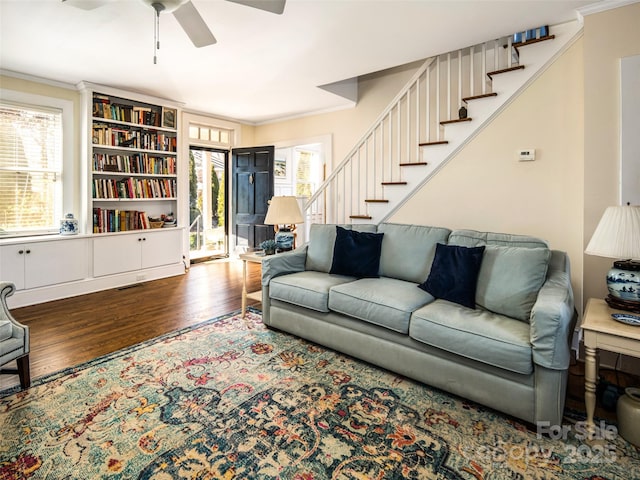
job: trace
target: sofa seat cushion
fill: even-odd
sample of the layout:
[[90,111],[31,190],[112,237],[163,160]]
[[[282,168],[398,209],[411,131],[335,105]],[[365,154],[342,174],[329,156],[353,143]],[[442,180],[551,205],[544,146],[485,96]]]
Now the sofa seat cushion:
[[331,287],[356,280],[352,277],[342,276],[313,271],[304,271],[280,276],[273,278],[270,283],[269,294],[270,298],[282,301],[322,312],[329,312],[328,298]]
[[8,320],[0,320],[0,341],[3,341],[9,339],[12,335],[13,330],[12,325],[12,323]]
[[410,317],[413,311],[434,300],[433,296],[417,287],[415,283],[384,277],[374,279],[370,278],[362,279],[332,287],[329,296],[329,307],[332,311],[340,313],[405,334],[408,333]]
[[444,300],[437,300],[413,312],[408,333],[413,339],[455,354],[521,374],[529,374],[533,372],[532,349],[529,340],[531,327],[525,323],[481,309],[472,310]]

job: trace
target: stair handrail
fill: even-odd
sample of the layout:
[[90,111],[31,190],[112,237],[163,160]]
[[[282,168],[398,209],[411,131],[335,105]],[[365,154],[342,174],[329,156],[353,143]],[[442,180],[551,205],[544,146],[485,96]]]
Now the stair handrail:
[[358,150],[365,142],[389,113],[393,110],[399,101],[405,96],[407,91],[414,85],[417,80],[429,67],[435,60],[438,56],[434,56],[427,59],[389,104],[381,114],[376,119],[371,126],[354,146],[354,147],[336,167],[325,180],[317,189],[315,193],[305,202],[303,209],[304,213],[324,191],[329,186],[331,182],[348,163]]

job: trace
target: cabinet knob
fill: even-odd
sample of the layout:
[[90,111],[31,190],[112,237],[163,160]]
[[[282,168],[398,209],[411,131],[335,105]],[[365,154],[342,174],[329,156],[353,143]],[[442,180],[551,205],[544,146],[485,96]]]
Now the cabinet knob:
[[22,249],[18,251],[18,254],[23,254],[24,253],[24,249],[23,251]]
[[31,253],[30,249],[27,249],[26,252],[26,254],[30,254]]
[[138,241],[141,242],[142,240],[142,238],[138,238]]

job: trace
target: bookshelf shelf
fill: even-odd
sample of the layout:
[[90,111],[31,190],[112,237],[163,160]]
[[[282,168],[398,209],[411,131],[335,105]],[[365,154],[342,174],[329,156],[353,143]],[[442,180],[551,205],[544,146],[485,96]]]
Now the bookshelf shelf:
[[170,197],[166,198],[96,198],[92,200],[97,203],[110,202],[149,202],[161,200],[174,201],[178,198],[174,197]]
[[93,144],[93,149],[97,151],[103,150],[107,151],[111,150],[112,151],[131,152],[136,153],[144,153],[151,154],[159,156],[177,156],[177,152],[157,150],[137,148],[133,147],[121,146],[113,145]]
[[93,171],[91,175],[98,176],[102,176],[125,177],[147,177],[151,178],[155,177],[162,178],[177,178],[177,174],[160,174],[138,173],[125,172],[107,171]]
[[92,121],[96,124],[102,123],[106,124],[115,125],[139,129],[159,131],[170,132],[175,132],[175,128],[169,128],[158,126],[154,126],[134,123],[98,117],[92,117]]

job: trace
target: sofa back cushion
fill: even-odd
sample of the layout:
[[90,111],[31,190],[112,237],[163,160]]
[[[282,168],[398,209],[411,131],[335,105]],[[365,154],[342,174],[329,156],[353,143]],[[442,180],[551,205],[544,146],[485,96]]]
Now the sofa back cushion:
[[378,232],[384,233],[381,250],[380,267],[380,275],[420,284],[427,280],[435,254],[437,243],[446,243],[451,230],[445,228],[415,225],[410,225],[387,223],[383,223],[378,226]]
[[[336,237],[336,224],[311,224],[310,229],[307,254],[305,266],[305,270],[309,270],[329,273],[332,265],[334,248]],[[339,225],[347,230],[352,229],[362,232],[371,232],[375,233],[377,228],[374,224],[363,224],[361,225]]]
[[476,303],[490,311],[523,321],[529,322],[531,310],[537,298],[539,291],[545,280],[551,252],[548,248],[531,248],[498,246],[491,245],[486,246],[476,288]]
[[530,236],[488,232],[481,232],[473,230],[454,230],[449,237],[449,244],[459,245],[469,247],[473,247],[485,245],[497,245],[515,247],[522,247],[535,248],[537,247],[548,248],[548,243],[538,238]]
[[536,237],[469,230],[457,230],[452,232],[449,238],[449,244],[463,245],[469,247],[486,246],[476,288],[476,303],[490,311],[529,323],[531,310],[536,300],[540,289],[545,281],[551,253],[546,242]]

